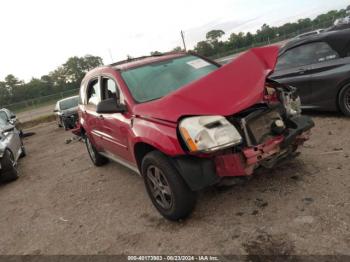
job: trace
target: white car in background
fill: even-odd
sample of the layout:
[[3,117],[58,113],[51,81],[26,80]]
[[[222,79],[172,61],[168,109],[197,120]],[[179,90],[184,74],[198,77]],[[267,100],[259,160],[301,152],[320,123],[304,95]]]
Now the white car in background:
[[77,119],[78,119],[78,114],[77,109],[78,111],[79,96],[73,96],[57,101],[54,110],[58,127],[62,127],[66,130],[72,129],[75,127]]

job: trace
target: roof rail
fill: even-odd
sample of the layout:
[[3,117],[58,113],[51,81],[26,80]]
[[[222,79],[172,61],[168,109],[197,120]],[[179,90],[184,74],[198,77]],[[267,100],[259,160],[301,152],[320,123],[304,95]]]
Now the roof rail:
[[187,53],[184,51],[169,51],[171,52],[158,53],[153,55],[137,57],[135,58],[131,58],[124,60],[113,63],[108,65],[109,66],[115,66],[130,62],[136,61],[151,57],[156,57],[166,55],[180,53]]

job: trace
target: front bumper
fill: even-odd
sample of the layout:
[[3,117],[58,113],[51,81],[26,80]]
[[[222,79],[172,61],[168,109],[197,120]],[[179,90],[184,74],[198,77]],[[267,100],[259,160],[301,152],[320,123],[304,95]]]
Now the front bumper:
[[78,119],[78,115],[76,112],[75,114],[67,115],[63,115],[62,118],[62,122],[64,122],[65,126],[69,129],[73,129],[76,125],[76,123]]
[[232,176],[244,176],[251,175],[257,166],[263,166],[267,168],[272,168],[276,163],[292,154],[296,150],[298,146],[303,144],[307,140],[309,139],[310,133],[310,129],[314,126],[314,122],[308,116],[299,116],[288,119],[288,128],[285,133],[285,134],[272,138],[264,143],[251,147],[244,148],[241,152],[234,154],[221,155],[214,158],[217,175],[221,177]]
[[235,177],[252,175],[255,169],[260,166],[271,168],[279,161],[292,155],[299,145],[303,144],[310,137],[310,129],[314,126],[314,122],[308,116],[299,116],[288,119],[288,128],[283,135],[274,137],[262,144],[250,147],[247,147],[236,153],[219,154],[209,158],[188,157],[181,157],[173,159],[174,165],[192,190],[198,190],[217,183],[224,177]]

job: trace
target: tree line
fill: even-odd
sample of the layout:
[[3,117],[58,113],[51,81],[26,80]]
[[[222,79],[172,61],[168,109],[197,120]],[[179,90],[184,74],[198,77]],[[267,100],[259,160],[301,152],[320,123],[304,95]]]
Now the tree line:
[[205,56],[212,56],[247,47],[251,47],[255,44],[269,42],[275,39],[285,39],[291,35],[317,29],[330,27],[337,18],[345,17],[350,11],[350,4],[346,9],[334,10],[328,12],[324,14],[318,15],[315,19],[305,18],[293,23],[285,23],[284,25],[277,27],[270,26],[264,23],[261,28],[254,33],[249,32],[245,33],[241,32],[237,33],[231,33],[226,41],[220,41],[220,38],[226,34],[223,30],[217,29],[209,31],[206,35],[206,40],[198,42],[194,49],[198,53]]
[[0,106],[6,105],[53,94],[79,88],[81,82],[86,72],[96,67],[103,65],[103,59],[97,56],[87,55],[83,57],[76,57],[78,56],[71,57],[63,64],[53,71],[46,75],[44,75],[39,78],[33,78],[28,82],[26,83],[22,80],[20,80],[12,74],[7,75],[3,81],[0,81]]

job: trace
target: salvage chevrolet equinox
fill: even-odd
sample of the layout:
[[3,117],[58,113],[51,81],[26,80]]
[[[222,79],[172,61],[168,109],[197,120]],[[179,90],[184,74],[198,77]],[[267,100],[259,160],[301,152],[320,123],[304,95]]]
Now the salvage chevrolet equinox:
[[142,176],[148,194],[156,209],[166,218],[172,220],[182,219],[188,216],[195,206],[197,191],[209,186],[233,181],[239,177],[251,176],[257,167],[273,168],[278,161],[294,156],[299,145],[309,138],[310,130],[315,124],[309,117],[300,115],[300,100],[293,87],[277,83],[267,78],[273,71],[278,53],[278,47],[254,48],[240,56],[232,62],[223,66],[193,53],[177,52],[126,60],[92,70],[83,79],[80,91],[79,120],[79,133],[85,138],[87,150],[92,161],[97,166],[104,165],[110,159],[118,162],[134,170]]

